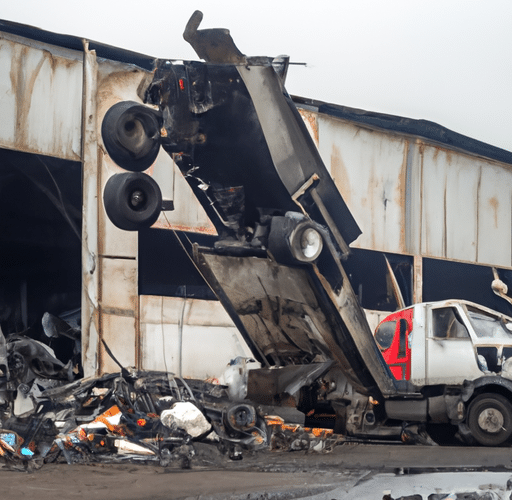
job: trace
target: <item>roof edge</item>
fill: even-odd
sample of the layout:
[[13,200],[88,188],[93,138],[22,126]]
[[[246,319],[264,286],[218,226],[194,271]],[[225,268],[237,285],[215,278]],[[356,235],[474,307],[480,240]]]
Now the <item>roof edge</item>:
[[16,35],[25,38],[41,42],[56,46],[78,51],[83,52],[83,39],[89,41],[89,49],[96,51],[97,56],[106,59],[134,65],[150,71],[154,70],[156,58],[143,54],[101,43],[82,37],[61,34],[48,31],[28,25],[0,19],[0,32],[4,32]]
[[512,164],[512,152],[491,145],[453,131],[434,122],[422,119],[414,119],[363,110],[306,98],[298,96],[291,96],[296,105],[310,106],[317,109],[319,113],[385,130],[417,136],[442,144],[454,149],[460,150],[508,164]]

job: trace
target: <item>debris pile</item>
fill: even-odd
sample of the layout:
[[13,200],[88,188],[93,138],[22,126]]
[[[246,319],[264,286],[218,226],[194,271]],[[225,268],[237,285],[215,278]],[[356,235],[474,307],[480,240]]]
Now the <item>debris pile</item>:
[[153,462],[163,466],[172,464],[188,468],[199,442],[216,447],[220,454],[232,460],[241,460],[245,451],[269,450],[278,451],[310,450],[320,452],[330,451],[342,438],[331,431],[307,428],[297,424],[288,424],[279,416],[266,415],[264,409],[246,400],[233,401],[230,393],[233,388],[200,380],[185,379],[166,372],[127,369],[121,366],[105,344],[106,351],[120,367],[120,372],[93,378],[82,378],[79,363],[79,330],[57,318],[45,315],[42,323],[48,338],[66,337],[74,341],[73,354],[67,363],[62,363],[47,344],[21,335],[0,336],[0,458],[15,467],[35,468],[56,460],[64,460],[69,464],[103,461],[112,462],[126,461]]

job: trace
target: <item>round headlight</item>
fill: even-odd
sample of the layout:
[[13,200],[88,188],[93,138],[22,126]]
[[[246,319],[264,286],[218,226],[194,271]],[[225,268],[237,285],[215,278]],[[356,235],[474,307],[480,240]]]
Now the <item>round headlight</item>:
[[290,240],[290,246],[295,259],[302,262],[311,262],[317,259],[321,252],[323,247],[323,239],[319,231],[308,223],[304,224],[299,224],[295,230],[291,235]]
[[303,254],[306,259],[313,259],[317,258],[321,251],[323,243],[322,242],[322,238],[318,231],[312,228],[306,228],[302,233],[300,237],[300,244],[301,250]]

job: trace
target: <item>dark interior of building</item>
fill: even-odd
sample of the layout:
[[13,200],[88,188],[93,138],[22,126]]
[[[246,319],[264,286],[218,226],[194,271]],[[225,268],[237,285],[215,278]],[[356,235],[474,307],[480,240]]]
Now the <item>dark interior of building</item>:
[[82,183],[81,163],[4,149],[0,150],[0,324],[4,335],[21,332],[38,339],[42,333],[41,318],[46,311],[56,316],[80,308],[81,292],[81,229]]

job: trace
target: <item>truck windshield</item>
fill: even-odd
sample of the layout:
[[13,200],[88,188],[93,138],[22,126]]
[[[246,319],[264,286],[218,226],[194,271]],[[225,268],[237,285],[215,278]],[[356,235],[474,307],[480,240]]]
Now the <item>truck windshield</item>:
[[474,309],[468,307],[468,313],[475,332],[478,338],[486,338],[499,339],[508,341],[512,341],[512,332],[506,328],[507,323],[505,320],[496,316],[488,314],[483,311]]

